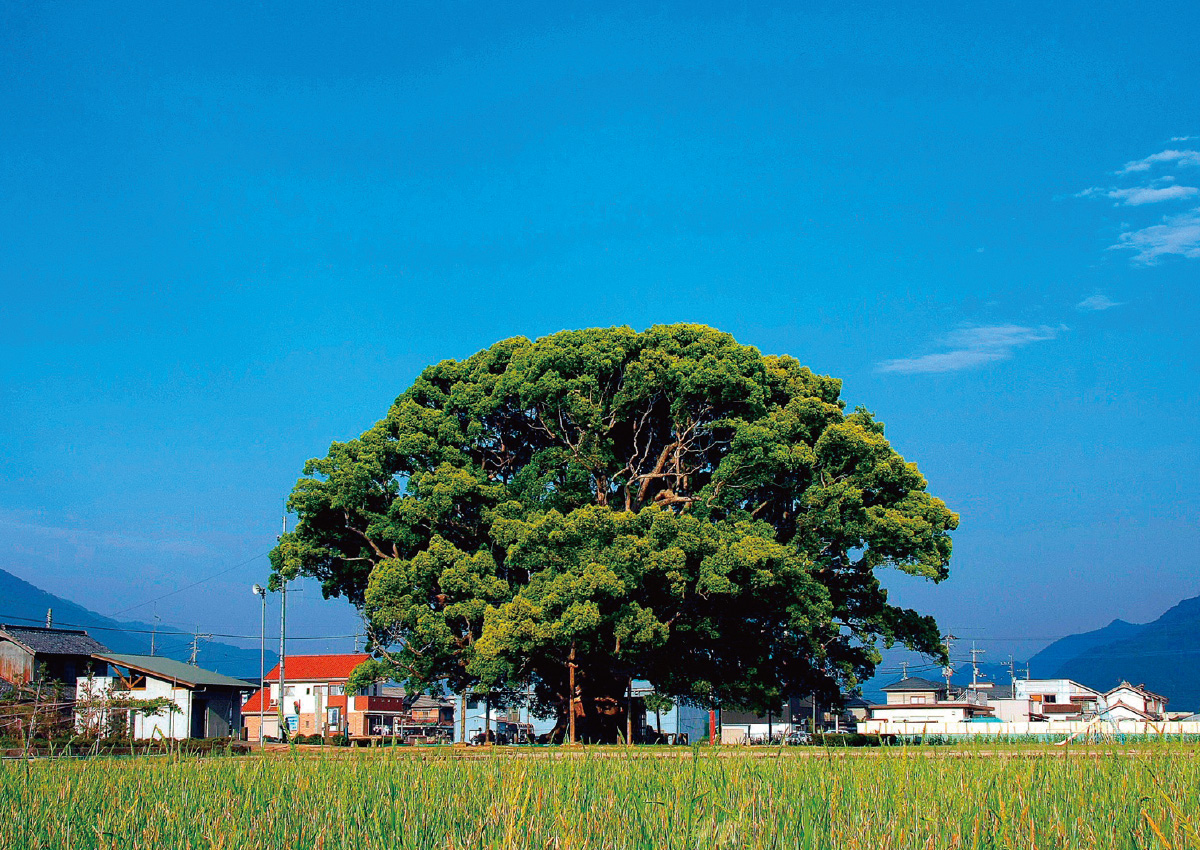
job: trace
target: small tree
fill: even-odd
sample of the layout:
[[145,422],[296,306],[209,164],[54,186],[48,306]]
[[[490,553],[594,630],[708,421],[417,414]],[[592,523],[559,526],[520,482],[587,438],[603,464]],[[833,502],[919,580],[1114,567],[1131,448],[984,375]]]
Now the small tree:
[[76,708],[77,725],[82,733],[100,738],[113,737],[132,737],[134,732],[133,717],[147,718],[182,712],[178,705],[169,697],[133,698],[127,684],[119,680],[111,680],[99,687],[93,676],[89,675],[77,693]]
[[671,711],[675,704],[671,698],[656,692],[652,692],[643,698],[646,709],[654,712],[656,725],[655,730],[657,734],[662,735],[661,722],[661,711]]

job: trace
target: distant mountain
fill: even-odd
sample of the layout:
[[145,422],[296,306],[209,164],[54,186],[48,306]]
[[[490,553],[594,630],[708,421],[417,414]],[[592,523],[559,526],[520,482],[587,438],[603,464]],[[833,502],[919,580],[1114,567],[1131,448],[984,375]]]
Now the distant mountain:
[[1063,638],[1051,644],[1029,659],[1028,663],[1031,676],[1035,678],[1047,678],[1057,676],[1060,669],[1070,661],[1088,652],[1118,641],[1133,639],[1148,627],[1143,624],[1133,624],[1116,618],[1108,625],[1100,629]]
[[[1200,711],[1200,600],[1199,596],[1183,600],[1151,623],[1136,624],[1117,619],[1100,629],[1063,638],[1053,643],[1029,659],[1028,665],[1032,678],[1069,678],[1103,692],[1112,689],[1123,680],[1141,685],[1168,698],[1168,710]],[[981,680],[999,686],[1009,685],[1012,677],[1006,664],[980,663]],[[883,700],[881,688],[901,678],[894,672],[878,675],[864,684],[863,693],[869,700]],[[962,687],[971,683],[971,665],[960,661],[955,664],[953,683]],[[940,680],[941,672],[934,667],[924,670],[918,666],[915,674]],[[1018,675],[1023,675],[1025,664],[1017,664]]]
[[1092,646],[1059,666],[1054,675],[1069,678],[1098,689],[1108,690],[1125,680],[1138,684],[1169,698],[1168,710],[1200,710],[1200,596],[1182,601],[1151,623],[1133,627],[1134,631],[1126,637],[1105,644]]
[[[68,600],[46,592],[0,568],[0,622],[16,625],[44,625],[47,609],[53,610],[53,624],[65,628],[83,628],[113,652],[143,654],[150,653],[152,625],[134,621],[125,622],[106,617]],[[260,657],[258,649],[248,649],[217,641],[201,640],[197,661],[198,666],[233,676],[255,679],[258,675]],[[156,654],[186,662],[190,654],[192,635],[173,628],[159,626],[155,640]],[[266,665],[269,670],[277,662],[277,655],[268,650],[266,654]]]

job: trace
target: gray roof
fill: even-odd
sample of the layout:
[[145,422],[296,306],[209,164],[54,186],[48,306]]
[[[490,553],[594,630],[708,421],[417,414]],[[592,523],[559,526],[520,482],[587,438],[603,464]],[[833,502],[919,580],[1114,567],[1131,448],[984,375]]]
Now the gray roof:
[[193,686],[217,686],[233,688],[245,691],[254,690],[255,686],[249,684],[244,680],[234,678],[175,660],[158,656],[99,652],[94,654],[95,658],[118,666],[125,667],[166,680]]
[[907,677],[880,689],[885,692],[924,691],[942,691],[946,690],[946,685],[940,682],[936,682],[920,677]]
[[409,695],[402,686],[391,684],[385,684],[380,687],[380,696],[406,699],[409,708],[420,708],[425,709],[437,706],[453,706],[454,702],[445,698],[431,696],[427,694]]
[[107,647],[88,635],[86,631],[78,630],[0,624],[0,638],[6,637],[33,653],[44,655],[91,655],[98,652],[107,652]]

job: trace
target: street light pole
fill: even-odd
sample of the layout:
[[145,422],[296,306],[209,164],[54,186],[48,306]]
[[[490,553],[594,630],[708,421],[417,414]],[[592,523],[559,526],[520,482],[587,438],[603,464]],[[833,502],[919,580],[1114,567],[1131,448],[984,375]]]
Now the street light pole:
[[286,637],[287,580],[284,576],[281,585],[281,616],[280,635],[278,712],[279,732],[281,739],[285,739],[285,711],[284,707],[285,685]]
[[259,749],[263,748],[265,731],[264,726],[266,706],[263,701],[267,698],[268,694],[266,690],[265,673],[265,628],[266,608],[265,601],[266,589],[255,582],[252,589],[253,594],[261,597],[260,651],[260,699],[259,714],[260,718],[259,727]]

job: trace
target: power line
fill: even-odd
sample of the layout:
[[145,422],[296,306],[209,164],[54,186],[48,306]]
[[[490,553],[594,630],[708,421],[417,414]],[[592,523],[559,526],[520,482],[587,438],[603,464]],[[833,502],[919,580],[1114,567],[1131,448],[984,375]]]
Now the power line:
[[116,612],[112,616],[114,617],[169,597],[198,586],[211,580],[231,572],[269,554],[269,549],[268,552],[261,553],[221,571],[208,576],[190,584],[149,600],[139,603]]
[[[57,626],[71,627],[99,631],[138,634],[153,634],[153,629],[140,629],[100,626],[76,623],[61,623]],[[358,637],[360,633],[335,635],[297,636],[289,635],[288,640],[319,640],[352,639]],[[217,638],[250,639],[258,639],[260,634],[207,633],[207,636]],[[8,614],[0,613],[0,621],[19,621],[40,624],[40,620]],[[188,636],[187,632],[166,632],[158,631],[159,635],[170,635],[175,638]],[[186,643],[190,644],[190,637]]]

